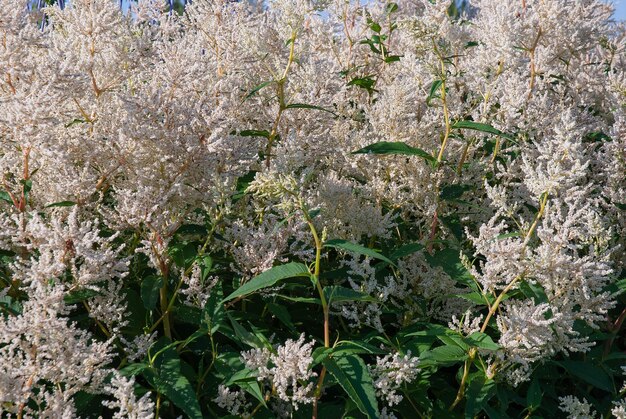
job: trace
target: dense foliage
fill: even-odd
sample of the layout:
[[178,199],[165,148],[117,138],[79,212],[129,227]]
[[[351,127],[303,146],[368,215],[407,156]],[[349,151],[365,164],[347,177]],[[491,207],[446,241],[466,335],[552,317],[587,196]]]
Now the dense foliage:
[[125,14],[109,0],[51,1],[40,10],[27,1],[0,0],[0,411],[3,417],[258,417],[380,418],[405,417],[626,417],[626,344],[622,328],[626,314],[626,55],[626,28],[611,21],[611,8],[597,0],[475,0],[461,11],[448,0],[357,1],[347,0],[277,0],[255,4],[222,0],[195,0],[175,11],[155,0],[139,1]]

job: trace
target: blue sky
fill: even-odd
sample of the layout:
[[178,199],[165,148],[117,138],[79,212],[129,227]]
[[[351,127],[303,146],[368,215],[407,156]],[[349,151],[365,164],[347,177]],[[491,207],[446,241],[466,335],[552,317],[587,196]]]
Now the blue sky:
[[616,9],[615,15],[616,19],[624,21],[625,19],[626,21],[626,0],[614,0],[614,2]]

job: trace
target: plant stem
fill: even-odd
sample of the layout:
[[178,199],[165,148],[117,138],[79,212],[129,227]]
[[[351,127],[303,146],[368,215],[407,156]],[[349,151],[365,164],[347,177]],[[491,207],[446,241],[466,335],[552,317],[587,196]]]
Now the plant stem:
[[434,50],[436,54],[439,58],[441,67],[441,81],[440,92],[443,109],[444,116],[445,130],[444,135],[440,149],[437,159],[437,165],[439,165],[443,159],[444,153],[451,131],[451,127],[446,95],[446,70],[444,57],[441,54],[434,40],[433,39]]
[[[524,271],[510,282],[502,291],[491,306],[479,332],[484,333],[491,319],[499,307],[500,304],[507,294],[525,275],[526,271]],[[463,375],[457,395],[449,410],[453,410],[459,402],[463,399],[469,373],[469,370],[474,361],[476,354],[476,348],[470,348],[469,355],[465,362]],[[525,236],[521,252],[523,258],[525,254],[526,248],[532,236],[538,225],[539,221],[544,215],[549,194],[549,190],[542,194],[540,204],[540,208],[531,226]]]
[[295,42],[297,35],[297,31],[293,29],[290,39],[290,48],[288,61],[281,77],[277,82],[277,94],[279,102],[279,110],[271,131],[268,140],[266,150],[265,165],[268,170],[270,166],[272,148],[278,133],[278,129],[281,118],[284,111],[287,107],[285,100],[284,88],[287,76],[295,58]]
[[[320,279],[321,252],[323,243],[320,239],[316,229],[310,216],[306,210],[303,203],[301,201],[300,205],[307,223],[314,239],[316,250],[316,255],[313,275],[315,284],[319,294],[323,312],[324,322],[324,348],[330,348],[330,342],[329,308]],[[320,397],[326,372],[326,367],[324,366],[320,374],[314,395],[314,401],[312,419],[318,419],[318,401]]]

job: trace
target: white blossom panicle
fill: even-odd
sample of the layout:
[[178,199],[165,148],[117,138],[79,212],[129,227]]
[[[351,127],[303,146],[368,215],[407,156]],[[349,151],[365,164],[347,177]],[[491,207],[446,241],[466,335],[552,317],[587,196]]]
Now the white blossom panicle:
[[611,411],[612,415],[617,419],[626,419],[626,399],[622,399],[614,403],[614,406]]
[[231,415],[240,416],[246,416],[251,404],[246,401],[245,393],[241,390],[234,391],[223,385],[218,385],[218,394],[214,400],[220,408],[227,410]]
[[282,345],[277,346],[273,352],[265,348],[242,352],[241,357],[247,368],[257,372],[259,381],[268,380],[275,390],[279,399],[289,403],[296,411],[299,405],[313,402],[312,391],[315,384],[311,379],[318,375],[310,369],[313,359],[311,355],[314,342],[305,343],[305,337],[303,333],[296,342],[290,338]]
[[103,404],[114,411],[113,418],[120,419],[124,418],[133,419],[147,419],[153,417],[154,413],[154,403],[151,399],[151,394],[149,391],[138,399],[134,391],[135,381],[134,377],[126,378],[117,373],[114,373],[110,384],[104,387],[104,391],[113,397],[113,401],[104,401]]
[[591,409],[592,407],[585,399],[581,400],[573,396],[569,395],[570,396],[559,397],[560,404],[559,409],[563,412],[567,414],[569,418],[576,419],[593,419],[597,418],[597,413]]
[[[15,409],[12,413],[23,412],[33,416],[46,413],[54,416],[72,410],[71,397],[80,391],[100,392],[109,371],[107,367],[112,358],[112,350],[109,342],[95,342],[89,333],[68,322],[64,316],[69,312],[63,301],[63,287],[49,287],[45,285],[33,284],[30,290],[30,300],[24,302],[22,313],[17,316],[0,317],[0,396],[3,402],[12,402]],[[35,401],[34,406],[40,406],[43,411],[39,412],[29,405],[29,401]]]
[[[133,394],[139,383],[117,376],[107,385],[119,359],[141,360],[155,342],[183,317],[178,303],[190,314],[205,306],[213,292],[239,285],[284,262],[312,263],[321,244],[321,284],[349,288],[364,298],[358,301],[332,301],[330,312],[355,329],[372,328],[383,334],[424,322],[447,325],[465,336],[483,328],[502,348],[489,357],[488,375],[517,385],[529,379],[539,364],[553,357],[589,352],[595,343],[586,331],[603,329],[620,302],[612,288],[626,267],[626,25],[613,19],[613,7],[604,0],[470,0],[457,12],[449,0],[274,0],[262,1],[198,0],[184,2],[184,13],[175,13],[158,0],[138,0],[123,8],[114,0],[0,1],[0,297],[21,309],[0,312],[0,406],[8,415],[28,417],[74,417],[82,414],[72,401],[78,391],[113,396],[106,406],[119,416],[146,417],[152,406],[150,397]],[[270,409],[292,416],[300,404],[313,402],[312,344],[302,336],[274,347],[241,352],[243,362],[276,395]],[[418,358],[396,354],[381,358],[373,368],[378,394],[388,404],[383,417],[401,400],[397,387],[416,379]],[[181,267],[172,250],[189,224],[201,224],[209,233],[189,234],[193,249],[217,257],[214,273],[198,265]],[[213,402],[235,416],[251,413],[243,391],[221,386]],[[395,263],[322,245],[330,240],[344,240],[391,257]],[[590,404],[570,396],[561,399],[562,410],[573,417],[592,416]],[[148,274],[166,279],[159,291],[142,287]],[[170,307],[148,308],[155,295]],[[498,304],[489,313],[475,296]],[[623,415],[624,401],[616,401],[613,415]],[[239,299],[227,302],[226,310],[238,310]],[[277,290],[268,286],[261,298]]]
[[374,380],[374,385],[377,396],[386,402],[389,407],[393,406],[399,403],[404,397],[396,392],[404,385],[413,382],[417,377],[420,371],[417,367],[419,361],[419,357],[412,357],[410,350],[404,355],[397,353],[386,355],[383,357],[377,357],[376,365],[370,367],[370,372]]
[[471,310],[468,309],[459,319],[456,315],[453,315],[451,320],[448,324],[448,327],[453,330],[455,330],[464,335],[467,336],[480,331],[483,321],[483,315],[473,316]]

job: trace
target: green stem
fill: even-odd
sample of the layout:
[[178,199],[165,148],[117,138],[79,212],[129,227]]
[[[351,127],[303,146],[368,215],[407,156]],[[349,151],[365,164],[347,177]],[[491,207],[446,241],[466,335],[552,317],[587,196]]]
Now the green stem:
[[[321,253],[323,244],[319,237],[319,236],[312,220],[305,207],[303,202],[301,201],[300,206],[304,214],[305,219],[310,229],[315,242],[316,254],[313,277],[320,299],[322,307],[324,320],[324,347],[329,349],[330,345],[329,306],[325,296],[323,287],[320,278]],[[314,394],[314,401],[312,419],[318,419],[318,401],[321,395],[324,380],[326,373],[326,367],[323,365]]]
[[[484,333],[491,319],[510,290],[524,277],[526,272],[525,271],[516,277],[502,290],[493,304],[490,308],[488,313],[479,332]],[[455,399],[449,410],[453,410],[459,402],[463,399],[469,373],[469,369],[474,361],[476,354],[476,348],[470,348],[468,359],[465,361],[464,370],[460,386]],[[531,226],[525,236],[521,252],[523,258],[525,254],[526,248],[536,229],[540,220],[544,214],[549,194],[549,190],[542,194],[539,211],[536,216]]]
[[272,148],[278,133],[279,124],[283,113],[287,106],[285,99],[284,88],[288,73],[295,59],[295,42],[297,35],[297,31],[293,30],[290,39],[290,48],[288,61],[280,79],[276,81],[277,87],[277,93],[279,104],[279,108],[278,113],[274,121],[268,140],[265,155],[265,165],[268,170],[270,166]]

